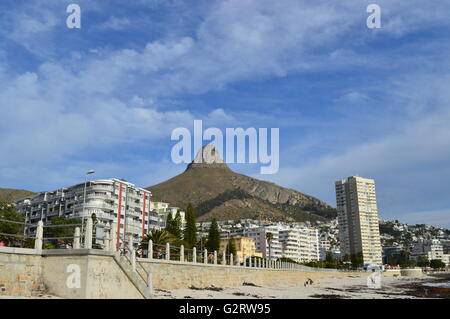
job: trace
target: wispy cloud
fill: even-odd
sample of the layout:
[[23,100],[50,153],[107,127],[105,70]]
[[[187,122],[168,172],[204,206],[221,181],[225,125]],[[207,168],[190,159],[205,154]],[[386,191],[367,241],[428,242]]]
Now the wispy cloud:
[[[185,1],[138,0],[133,2],[78,0],[82,9],[83,29],[69,31],[65,26],[67,1],[5,1],[0,15],[0,104],[2,109],[0,175],[4,186],[23,184],[26,180],[36,190],[45,176],[51,176],[48,186],[71,183],[83,166],[95,165],[104,169],[105,174],[123,174],[140,181],[147,177],[160,181],[165,173],[167,178],[180,168],[156,169],[162,174],[144,173],[137,166],[162,168],[170,151],[169,137],[172,128],[191,125],[195,118],[203,119],[209,125],[260,125],[281,127],[281,171],[273,180],[334,202],[333,181],[354,173],[376,178],[382,213],[390,216],[404,212],[445,211],[450,205],[441,180],[449,174],[449,100],[448,92],[449,74],[445,73],[450,64],[444,50],[436,50],[437,46],[449,48],[450,42],[444,33],[450,26],[448,1],[378,0],[382,10],[382,29],[369,31],[365,26],[366,4],[348,0],[336,2],[325,1],[287,0],[280,3],[267,0],[201,1],[195,4]],[[276,100],[276,109],[259,109],[226,100],[228,95],[239,97],[251,89],[254,104],[264,104],[267,97]],[[197,108],[196,99],[206,101]]]
[[97,29],[102,30],[110,29],[118,31],[121,30],[128,28],[134,24],[126,17],[119,17],[111,16],[108,20],[96,26]]

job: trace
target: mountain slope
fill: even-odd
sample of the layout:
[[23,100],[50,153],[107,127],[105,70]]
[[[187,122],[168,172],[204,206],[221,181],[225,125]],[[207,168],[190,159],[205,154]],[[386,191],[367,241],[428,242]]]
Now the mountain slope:
[[[168,202],[172,205],[185,208],[190,201],[195,207],[200,220],[208,220],[215,216],[218,220],[228,219],[253,218],[262,220],[291,221],[322,220],[335,217],[336,213],[333,208],[321,200],[294,190],[285,188],[269,182],[256,179],[232,171],[222,161],[220,157],[213,147],[206,145],[199,153],[193,163],[189,164],[185,172],[166,181],[148,188],[153,194],[153,200]],[[202,157],[202,152],[212,152],[216,156],[213,162],[205,163]]]
[[11,202],[15,200],[29,196],[35,194],[34,192],[29,191],[25,190],[21,190],[4,188],[0,188],[0,200]]

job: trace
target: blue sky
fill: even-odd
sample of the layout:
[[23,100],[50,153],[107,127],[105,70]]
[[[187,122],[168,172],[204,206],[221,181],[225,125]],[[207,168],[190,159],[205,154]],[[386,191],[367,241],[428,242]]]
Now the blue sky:
[[[240,0],[215,1],[145,0],[125,1],[3,0],[0,5],[0,104],[2,117],[0,123],[0,186],[38,191],[58,188],[79,182],[87,169],[96,169],[96,178],[124,178],[144,187],[161,182],[183,171],[185,164],[174,165],[169,155],[174,142],[170,140],[171,131],[178,127],[192,128],[193,119],[202,119],[205,127],[280,127],[280,171],[272,175],[259,175],[259,165],[230,165],[235,170],[316,196],[335,205],[334,182],[352,175],[374,178],[377,184],[378,202],[381,217],[412,223],[425,223],[450,227],[450,72],[449,63],[450,35],[449,2],[442,0],[432,2],[395,0],[372,1]],[[66,28],[66,6],[76,2],[82,9],[82,28],[78,30]],[[366,28],[366,6],[371,3],[378,3],[382,10],[382,29]]]

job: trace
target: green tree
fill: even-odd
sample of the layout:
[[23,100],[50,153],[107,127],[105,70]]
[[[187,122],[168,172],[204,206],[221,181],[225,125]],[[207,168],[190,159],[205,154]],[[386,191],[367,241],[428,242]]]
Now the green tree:
[[417,266],[422,267],[428,267],[430,266],[430,262],[428,258],[426,257],[420,256],[422,257],[419,257],[417,262]]
[[206,246],[207,242],[207,237],[205,236],[199,238],[197,243],[196,246],[197,250],[197,254],[200,254],[200,256],[202,251],[203,251]]
[[351,262],[351,256],[349,254],[345,254],[347,255],[344,255],[343,260],[345,262]]
[[208,238],[206,245],[207,250],[212,252],[213,251],[219,251],[220,245],[220,234],[219,229],[216,218],[213,218],[209,231]]
[[350,257],[353,267],[358,268],[358,267],[362,267],[364,263],[363,255],[362,252],[360,252],[356,254],[352,254]]
[[197,244],[197,235],[196,220],[195,211],[192,204],[190,203],[189,203],[186,210],[186,227],[184,231],[184,240],[186,244],[186,247],[191,249],[192,248]]
[[[18,237],[8,235],[12,235],[23,235],[24,229],[24,225],[20,224],[11,223],[0,221],[0,233],[7,234],[5,235],[0,234],[0,241],[4,242],[8,245],[10,245],[17,241]],[[24,222],[24,218],[21,214],[17,212],[13,205],[5,201],[0,201],[0,219],[18,222]]]
[[181,220],[181,216],[179,211],[178,211],[175,217],[176,218],[173,218],[171,213],[168,214],[166,224],[165,230],[172,234],[176,239],[177,240],[173,243],[179,246],[182,244],[184,244],[182,239]]
[[446,266],[444,262],[441,261],[443,260],[437,259],[432,259],[430,262],[430,267],[434,269],[442,268],[446,268],[444,267]]
[[158,256],[161,252],[165,251],[165,246],[167,243],[171,244],[175,242],[176,238],[170,233],[164,229],[161,230],[157,229],[153,229],[144,236],[140,244],[139,249],[148,250],[148,244],[150,240],[152,240],[153,246],[153,252],[154,256]]
[[[52,244],[52,246],[56,247],[59,245],[73,245],[73,238],[61,238],[64,237],[73,237],[76,226],[62,226],[60,227],[44,227],[44,238],[54,238],[58,237],[61,239],[52,239],[48,242]],[[81,220],[77,218],[67,218],[63,216],[55,216],[50,219],[50,226],[64,225],[75,224],[81,224]]]
[[23,244],[23,248],[34,248],[35,244],[35,238],[26,238]]
[[234,242],[234,240],[235,239],[231,238],[228,240],[227,249],[227,253],[228,255],[232,255],[235,256],[237,252],[236,249]]
[[182,221],[180,211],[178,210],[175,217],[173,221],[173,229],[172,234],[177,238],[180,240],[182,239]]
[[326,261],[328,263],[332,263],[334,260],[333,255],[331,251],[328,251],[326,254],[325,262]]
[[166,222],[165,230],[171,233],[173,232],[173,226],[174,226],[172,213],[170,213],[167,215]]

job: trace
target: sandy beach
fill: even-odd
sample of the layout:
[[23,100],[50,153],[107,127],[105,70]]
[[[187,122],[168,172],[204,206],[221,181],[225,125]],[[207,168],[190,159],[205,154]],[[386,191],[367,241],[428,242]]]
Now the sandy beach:
[[[450,299],[450,288],[447,287],[450,280],[450,275],[443,276],[425,276],[421,278],[393,277],[383,277],[381,283],[381,289],[368,288],[367,283],[367,277],[360,277],[354,276],[335,278],[324,278],[307,285],[295,286],[282,285],[275,287],[267,287],[254,285],[251,283],[237,287],[212,287],[203,288],[191,287],[187,289],[179,289],[169,290],[155,289],[153,298],[156,299],[412,299],[439,298]],[[48,294],[40,294],[32,297],[10,296],[0,296],[0,299],[62,299]],[[440,288],[440,282],[447,282],[446,288]],[[428,283],[434,283],[429,286]]]
[[407,299],[430,298],[445,298],[445,293],[449,297],[449,290],[443,292],[444,296],[442,294],[437,295],[430,289],[423,288],[422,284],[429,282],[434,282],[439,279],[429,276],[421,278],[389,277],[383,277],[380,290],[367,287],[367,277],[361,277],[326,278],[305,286],[288,286],[268,287],[254,286],[226,287],[217,287],[201,288],[191,287],[191,289],[165,290],[155,290],[153,298],[162,299],[261,299],[368,299]]

